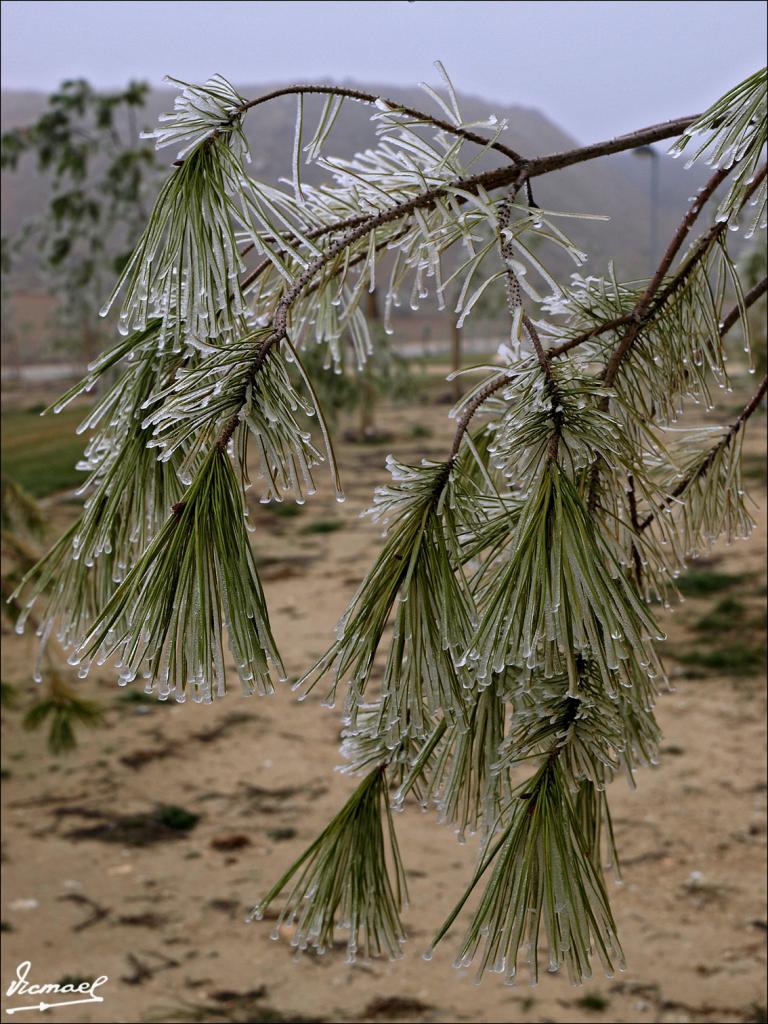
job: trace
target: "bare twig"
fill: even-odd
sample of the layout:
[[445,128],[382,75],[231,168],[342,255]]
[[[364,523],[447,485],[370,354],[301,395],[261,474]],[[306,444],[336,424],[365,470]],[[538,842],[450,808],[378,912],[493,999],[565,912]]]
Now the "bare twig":
[[[765,378],[740,415],[723,438],[714,446],[707,457],[698,468],[695,474],[683,480],[674,490],[662,507],[667,507],[675,498],[679,497],[695,478],[705,474],[711,466],[716,454],[724,445],[728,444],[738,430],[757,409],[766,390],[768,378]],[[748,309],[765,293],[768,286],[768,277],[766,277],[743,296],[743,306],[737,303],[721,322],[720,337],[724,337],[737,321],[743,309]],[[638,532],[646,529],[656,517],[651,512],[637,527]]]
[[[627,473],[627,488],[630,517],[630,521],[635,534],[639,529],[639,519],[638,515],[634,477],[632,473]],[[642,584],[642,561],[639,550],[633,540],[632,547],[632,555],[635,574],[638,585]]]
[[[726,231],[726,223],[719,221],[712,225],[708,231],[700,238],[680,269],[657,294],[655,299],[641,318],[637,316],[637,305],[628,313],[596,326],[557,346],[550,347],[547,351],[551,358],[558,357],[587,341],[621,327],[631,325],[639,330],[654,318],[655,314],[684,283],[698,262],[708,250],[713,241]],[[762,182],[766,173],[765,167],[753,182],[745,199],[747,201]],[[691,210],[702,201],[700,195]],[[738,309],[733,314],[738,318]]]

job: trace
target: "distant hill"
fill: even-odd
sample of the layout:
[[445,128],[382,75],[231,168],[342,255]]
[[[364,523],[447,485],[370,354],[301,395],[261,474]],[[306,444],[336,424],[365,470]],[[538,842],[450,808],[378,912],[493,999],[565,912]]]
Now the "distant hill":
[[[563,228],[591,255],[583,273],[603,273],[610,257],[624,279],[647,276],[650,266],[649,252],[650,220],[649,161],[624,153],[557,172],[534,182],[535,197],[540,206],[576,212],[608,214],[610,222],[567,221]],[[289,175],[294,131],[295,97],[284,97],[250,111],[245,123],[253,157],[250,173],[272,183]],[[503,140],[525,155],[537,156],[572,148],[577,143],[540,111],[514,105],[505,105],[470,96],[459,96],[462,111],[468,119],[482,119],[493,113],[510,123]],[[4,235],[13,235],[25,221],[45,209],[48,188],[31,161],[25,161],[17,173],[2,175],[1,205]],[[688,198],[706,177],[705,171],[698,167],[686,172],[681,161],[675,161],[660,152],[659,171],[658,239],[660,249],[688,204]],[[326,150],[338,156],[349,156],[373,144],[374,138],[368,105],[346,101]],[[3,91],[0,124],[2,131],[32,123],[47,105],[43,93]],[[433,102],[421,90],[347,81],[341,83],[431,111]],[[154,124],[159,113],[172,108],[175,89],[152,89],[140,120],[145,127]],[[306,131],[312,133],[324,101],[319,97],[305,98]],[[556,253],[548,262],[557,274],[567,275],[577,268]],[[278,87],[273,82],[257,86],[239,86],[241,93],[250,98]],[[18,287],[29,293],[40,289],[29,271],[19,278]],[[307,167],[304,179],[317,184],[323,177],[322,169]],[[499,157],[486,155],[477,168],[499,166]],[[170,150],[165,152],[169,161],[175,156]],[[627,124],[627,131],[642,126]]]
[[[623,273],[641,275],[647,271],[649,227],[649,163],[627,153],[557,172],[536,183],[536,197],[539,204],[581,212],[606,213],[612,218],[611,225],[582,223],[577,228],[579,236],[594,255],[596,266],[603,266],[607,254],[612,252]],[[251,172],[273,183],[289,173],[296,99],[286,96],[250,112],[245,123],[254,158]],[[575,146],[574,140],[539,111],[514,105],[507,106],[471,96],[459,97],[465,116],[480,119],[492,112],[510,123],[503,140],[525,155],[538,156]],[[19,174],[3,175],[2,208],[4,234],[12,234],[24,221],[39,211],[46,197],[45,183],[27,166]],[[660,240],[664,238],[664,227],[681,213],[688,197],[701,182],[701,172],[684,170],[680,162],[664,156],[660,158],[659,203]],[[335,127],[329,151],[346,157],[372,143],[374,135],[369,121],[370,107],[348,101]],[[0,124],[3,131],[30,123],[43,111],[47,99],[42,93],[3,91]],[[431,100],[420,90],[349,81],[342,83],[412,105],[431,110]],[[142,120],[153,125],[159,113],[172,107],[175,91],[170,89],[153,89]],[[318,97],[308,97],[305,102],[307,125],[314,124],[323,101]],[[241,93],[250,97],[275,88],[274,82],[258,86],[240,86]],[[310,166],[306,174],[307,181],[319,181],[322,173]],[[498,163],[496,156],[485,158],[488,167]],[[627,125],[627,131],[641,126]]]

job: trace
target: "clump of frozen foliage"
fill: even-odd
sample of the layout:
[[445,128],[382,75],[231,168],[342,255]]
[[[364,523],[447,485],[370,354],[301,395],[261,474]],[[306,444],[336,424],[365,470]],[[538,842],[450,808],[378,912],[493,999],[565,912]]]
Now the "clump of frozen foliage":
[[[261,501],[306,500],[324,463],[341,498],[331,441],[302,354],[319,345],[331,366],[350,338],[361,366],[374,348],[363,298],[376,287],[385,293],[386,330],[399,303],[458,296],[455,314],[462,322],[488,287],[505,291],[511,334],[503,365],[489,366],[455,410],[455,440],[441,461],[411,465],[389,458],[390,480],[375,495],[373,513],[388,529],[381,553],[351,602],[331,646],[297,686],[321,689],[328,704],[343,693],[347,770],[364,776],[349,801],[253,912],[257,917],[287,889],[279,924],[293,924],[294,944],[324,951],[345,928],[349,955],[400,954],[405,883],[390,808],[414,797],[461,833],[478,831],[484,840],[477,873],[436,939],[440,939],[473,889],[484,886],[457,961],[514,978],[523,963],[536,978],[540,960],[579,983],[596,958],[608,973],[624,964],[603,875],[606,858],[617,865],[605,786],[657,759],[659,735],[652,708],[665,681],[653,604],[675,595],[675,576],[719,536],[742,537],[751,529],[738,467],[744,425],[765,392],[765,380],[736,422],[725,428],[690,427],[682,416],[729,384],[722,336],[737,321],[748,339],[746,311],[766,282],[745,296],[727,246],[729,229],[751,209],[765,218],[765,73],[754,75],[699,117],[653,126],[609,143],[528,160],[503,143],[503,122],[466,123],[443,69],[435,116],[344,87],[294,86],[248,102],[221,77],[183,91],[154,136],[180,152],[114,294],[121,338],[56,408],[97,384],[104,387],[85,424],[94,431],[84,458],[86,502],[80,519],[24,580],[18,597],[28,610],[39,601],[42,642],[55,635],[81,669],[113,659],[124,685],[139,678],[162,698],[208,702],[223,695],[235,674],[246,692],[268,693],[283,673],[247,532],[248,463]],[[564,249],[578,269],[586,259],[562,227],[573,214],[539,209],[531,186],[540,175],[604,154],[668,139],[681,151],[694,139],[715,166],[649,282],[578,276],[559,284],[545,266],[547,250]],[[279,189],[250,176],[243,121],[250,109],[286,92],[298,97],[292,178]],[[333,128],[348,99],[370,103],[378,144],[345,160],[326,155]],[[312,93],[326,97],[317,128],[305,133],[303,100]],[[329,183],[315,188],[300,179],[304,159],[323,166]],[[477,170],[480,154],[494,157],[493,170]]]

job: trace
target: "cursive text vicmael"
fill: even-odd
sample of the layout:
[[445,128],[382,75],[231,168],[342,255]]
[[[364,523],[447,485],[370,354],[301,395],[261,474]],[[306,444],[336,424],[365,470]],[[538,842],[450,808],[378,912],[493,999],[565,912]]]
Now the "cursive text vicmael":
[[28,981],[29,974],[31,969],[31,961],[25,961],[18,965],[16,978],[12,981],[7,990],[7,996],[21,996],[25,995],[36,996],[54,994],[80,994],[100,1001],[102,997],[95,995],[96,989],[108,981],[108,976],[103,975],[91,981],[83,981],[78,984],[72,983],[55,983],[33,984]]

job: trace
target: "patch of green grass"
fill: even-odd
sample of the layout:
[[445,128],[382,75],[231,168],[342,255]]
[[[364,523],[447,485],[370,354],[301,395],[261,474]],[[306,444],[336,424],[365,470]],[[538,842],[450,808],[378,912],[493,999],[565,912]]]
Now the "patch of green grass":
[[295,828],[291,827],[278,827],[267,831],[268,837],[274,841],[283,841],[291,839],[295,837],[297,833]]
[[304,511],[304,507],[298,504],[290,502],[272,502],[272,503],[262,506],[266,511],[280,518],[292,518],[301,515]]
[[81,408],[66,409],[58,415],[48,414],[43,416],[31,411],[7,411],[2,414],[2,453],[3,473],[17,483],[33,497],[40,498],[56,492],[80,486],[86,476],[74,467],[82,455],[86,442],[84,437],[75,434],[75,429],[87,413]]
[[[762,646],[743,642],[736,644],[721,644],[714,648],[703,650],[699,648],[674,654],[677,661],[691,669],[737,677],[745,677],[752,676],[760,672],[764,665],[764,651]],[[696,678],[695,674],[691,677]]]
[[152,816],[153,820],[166,827],[178,831],[189,831],[197,824],[201,816],[176,805],[160,805]]
[[609,1000],[604,996],[598,993],[587,993],[576,1001],[576,1005],[586,1010],[600,1012],[604,1011],[609,1005]]
[[717,602],[713,609],[697,621],[694,626],[696,630],[707,634],[702,639],[706,641],[715,639],[714,634],[728,632],[743,624],[746,610],[745,604],[733,597],[726,597]]
[[344,527],[344,521],[332,519],[322,520],[322,519],[308,524],[300,530],[301,534],[324,534],[334,532]]
[[730,589],[745,580],[744,574],[735,574],[723,573],[707,569],[691,569],[682,576],[677,582],[678,588],[685,597],[698,597],[707,596]]
[[18,706],[19,691],[17,686],[11,683],[4,681],[0,681],[0,707],[7,709],[12,709]]
[[154,695],[141,690],[127,690],[118,694],[116,701],[119,705],[134,706],[147,706],[168,707],[173,705],[167,701],[160,701]]

